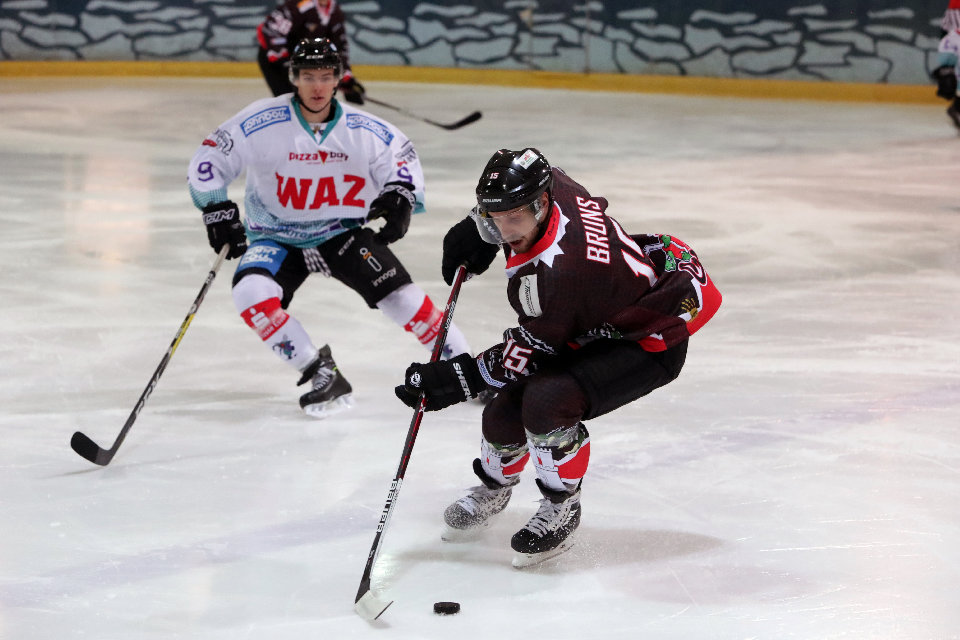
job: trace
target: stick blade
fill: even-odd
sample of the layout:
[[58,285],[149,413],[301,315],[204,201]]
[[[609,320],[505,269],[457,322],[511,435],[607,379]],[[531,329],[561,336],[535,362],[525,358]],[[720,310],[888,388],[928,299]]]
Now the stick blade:
[[369,590],[356,600],[355,607],[356,613],[366,620],[371,621],[376,620],[394,601],[385,601],[375,596],[371,590]]
[[73,434],[70,444],[72,449],[78,454],[92,463],[104,466],[108,464],[112,456],[100,447],[86,435],[78,431]]
[[450,130],[454,130],[468,125],[478,120],[482,117],[482,113],[479,111],[475,111],[459,121],[445,126],[443,127]]

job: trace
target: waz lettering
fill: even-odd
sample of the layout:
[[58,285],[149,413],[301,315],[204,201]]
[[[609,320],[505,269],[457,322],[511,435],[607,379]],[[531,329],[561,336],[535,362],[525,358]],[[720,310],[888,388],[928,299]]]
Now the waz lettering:
[[[338,188],[334,177],[306,178],[285,177],[276,172],[277,186],[277,197],[281,205],[298,210],[311,209],[318,209],[324,206],[341,206],[366,208],[366,201],[357,197],[365,185],[365,178],[353,175],[342,175],[343,184]],[[341,198],[340,193],[345,193]]]

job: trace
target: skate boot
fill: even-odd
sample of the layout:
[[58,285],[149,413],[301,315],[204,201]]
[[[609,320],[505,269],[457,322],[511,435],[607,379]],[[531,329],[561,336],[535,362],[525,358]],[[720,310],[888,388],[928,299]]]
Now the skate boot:
[[469,493],[449,506],[444,513],[445,529],[441,536],[442,540],[450,542],[459,542],[474,539],[490,525],[491,518],[503,511],[510,499],[513,485],[501,485],[487,475],[482,467],[480,459],[475,459],[473,465],[474,471],[483,484],[469,489]]
[[575,532],[580,522],[581,514],[579,485],[573,493],[553,490],[547,487],[538,479],[537,484],[544,498],[540,500],[539,510],[511,540],[511,547],[516,553],[512,563],[514,567],[521,568],[534,565],[561,554],[573,545]]
[[311,390],[301,396],[299,400],[301,408],[310,416],[318,418],[324,418],[343,411],[353,406],[352,388],[348,381],[343,377],[333,359],[328,345],[324,345],[319,351],[318,356],[304,371],[297,386],[310,382],[312,386]]

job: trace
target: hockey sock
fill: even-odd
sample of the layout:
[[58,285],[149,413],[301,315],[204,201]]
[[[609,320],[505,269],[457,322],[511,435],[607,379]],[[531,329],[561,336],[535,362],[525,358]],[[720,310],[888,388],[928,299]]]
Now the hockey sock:
[[571,427],[557,429],[545,435],[527,433],[529,445],[538,477],[545,486],[556,491],[571,493],[575,491],[586,472],[589,460],[590,450],[589,432],[581,422]]
[[243,278],[233,289],[234,303],[246,323],[250,326],[281,360],[286,362],[299,371],[303,370],[317,357],[318,351],[300,323],[282,308],[279,296],[282,292],[277,284],[266,277],[254,275]]
[[491,478],[503,486],[513,485],[519,482],[519,475],[530,458],[527,444],[502,446],[492,444],[482,437],[480,461],[484,472]]
[[[442,322],[442,312],[420,288],[413,284],[408,284],[393,292],[377,303],[377,307],[393,321],[415,336],[426,348],[432,350]],[[469,352],[469,346],[463,334],[455,324],[451,323],[447,335],[443,357],[447,358]]]

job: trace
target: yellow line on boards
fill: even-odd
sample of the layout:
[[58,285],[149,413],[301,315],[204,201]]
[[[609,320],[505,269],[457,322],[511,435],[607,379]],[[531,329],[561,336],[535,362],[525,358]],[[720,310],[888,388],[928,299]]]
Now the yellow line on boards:
[[[353,72],[363,81],[381,81],[508,86],[562,89],[720,96],[733,97],[848,101],[924,103],[941,104],[932,85],[909,85],[778,80],[761,78],[751,79],[597,73],[593,74],[541,71],[423,67],[396,67],[356,65]],[[0,76],[40,77],[47,76],[140,76],[258,78],[260,74],[256,64],[251,62],[131,61],[0,61]]]

